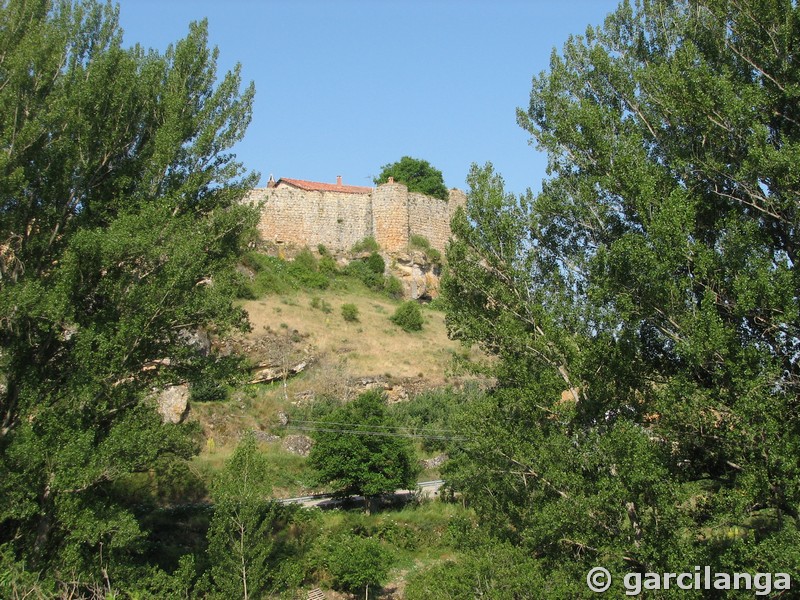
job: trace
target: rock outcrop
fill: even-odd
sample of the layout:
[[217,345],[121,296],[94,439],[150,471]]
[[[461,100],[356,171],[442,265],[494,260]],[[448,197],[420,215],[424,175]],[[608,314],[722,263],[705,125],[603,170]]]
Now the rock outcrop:
[[440,268],[437,264],[430,262],[423,251],[411,251],[393,255],[391,273],[399,278],[403,286],[405,298],[414,299],[433,299],[439,295]]
[[189,399],[190,393],[188,384],[180,384],[167,387],[159,392],[156,397],[158,411],[161,415],[164,422],[174,424],[181,423],[185,418],[189,411]]

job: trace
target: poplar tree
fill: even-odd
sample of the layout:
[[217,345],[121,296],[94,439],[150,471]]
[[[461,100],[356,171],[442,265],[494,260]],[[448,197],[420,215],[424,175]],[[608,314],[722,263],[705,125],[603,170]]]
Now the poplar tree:
[[227,150],[241,138],[250,119],[253,86],[242,89],[239,67],[217,79],[217,49],[208,49],[206,22],[191,24],[188,35],[161,53],[138,46],[123,48],[117,8],[90,0],[9,0],[0,4],[0,377],[0,538],[4,561],[17,561],[47,581],[99,582],[111,588],[135,561],[143,561],[143,532],[123,485],[130,474],[147,472],[165,454],[188,457],[196,448],[184,426],[163,425],[147,392],[153,387],[188,377],[199,360],[186,345],[186,332],[201,327],[217,331],[246,326],[246,315],[232,306],[235,261],[255,216],[236,202],[255,181]]
[[467,206],[453,221],[455,240],[448,249],[449,272],[443,284],[451,336],[479,344],[500,359],[494,366],[498,385],[486,401],[473,406],[471,442],[453,462],[451,476],[495,532],[529,549],[565,581],[574,581],[573,598],[588,593],[582,579],[589,567],[601,563],[618,576],[630,570],[674,571],[683,565],[721,564],[731,570],[798,573],[800,482],[800,354],[800,269],[798,265],[800,125],[799,82],[800,8],[788,0],[648,1],[622,4],[601,26],[569,39],[560,53],[553,52],[549,70],[534,78],[529,109],[518,111],[518,120],[549,158],[549,176],[538,195],[511,196],[490,165],[472,168]]
[[274,549],[272,539],[272,529],[279,513],[277,503],[267,501],[272,488],[268,478],[269,463],[259,452],[254,436],[249,433],[239,444],[224,468],[215,479],[212,489],[212,495],[215,505],[208,536],[209,569],[214,590],[222,596],[232,598],[260,598],[267,586],[271,554]]

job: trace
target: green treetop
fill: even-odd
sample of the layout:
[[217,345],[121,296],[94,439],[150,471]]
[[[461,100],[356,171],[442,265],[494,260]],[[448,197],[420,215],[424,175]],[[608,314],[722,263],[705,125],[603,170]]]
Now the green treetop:
[[315,443],[309,456],[309,463],[316,469],[320,482],[331,484],[341,495],[359,494],[364,496],[367,508],[372,497],[399,489],[409,489],[415,486],[419,469],[412,446],[407,439],[393,435],[387,427],[389,423],[384,396],[375,390],[363,393],[355,400],[336,409],[327,416],[315,436]]
[[396,182],[405,184],[411,192],[418,192],[444,200],[448,200],[448,191],[444,183],[442,173],[430,165],[427,161],[404,156],[397,162],[384,165],[379,176],[374,179],[374,183],[379,184],[386,183],[391,176]]

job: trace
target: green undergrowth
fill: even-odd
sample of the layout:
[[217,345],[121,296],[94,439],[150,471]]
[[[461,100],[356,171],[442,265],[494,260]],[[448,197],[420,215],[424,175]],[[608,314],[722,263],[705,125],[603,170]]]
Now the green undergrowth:
[[442,262],[442,255],[440,251],[432,247],[428,239],[423,236],[416,234],[411,234],[409,241],[409,248],[413,250],[421,250],[429,261],[437,265],[441,266]]
[[370,540],[388,561],[388,572],[383,583],[393,582],[457,554],[456,544],[465,522],[474,522],[474,514],[460,504],[437,501],[423,501],[396,508],[386,508],[379,512],[369,515],[357,508],[328,510],[310,509],[298,511],[297,518],[292,524],[297,552],[294,556],[286,556],[282,568],[294,573],[294,584],[299,588],[339,589],[331,558],[336,548],[350,546],[354,540]]
[[325,250],[318,259],[309,249],[303,249],[292,261],[254,251],[246,253],[240,260],[241,266],[249,272],[249,276],[243,278],[238,290],[239,297],[243,299],[257,299],[269,294],[288,294],[302,290],[310,291],[332,289],[348,289],[354,285],[362,285],[370,290],[394,299],[402,298],[402,284],[395,276],[385,274],[385,261],[375,249],[366,256],[352,260],[346,267],[340,268],[333,257]]

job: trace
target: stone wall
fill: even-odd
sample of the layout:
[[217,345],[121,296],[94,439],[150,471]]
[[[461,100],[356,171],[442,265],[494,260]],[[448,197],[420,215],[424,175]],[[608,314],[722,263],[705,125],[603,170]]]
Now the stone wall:
[[458,190],[451,190],[449,202],[445,202],[419,193],[408,193],[409,217],[409,235],[420,235],[426,238],[432,247],[443,253],[451,234],[450,223],[456,208],[466,201],[465,195]]
[[312,191],[300,190],[290,186],[280,185],[274,188],[254,190],[249,197],[250,201],[262,202],[261,215],[258,229],[263,241],[315,248],[322,243],[332,252],[344,252],[369,235],[372,228],[372,204],[370,194]]
[[457,206],[462,205],[467,198],[460,190],[451,190],[449,202],[417,193],[409,193],[405,185],[398,183],[386,183],[375,188],[369,193],[351,193],[335,191],[310,191],[277,182],[278,186],[253,190],[247,200],[262,203],[259,231],[263,241],[315,248],[321,243],[334,253],[347,252],[358,242],[369,236],[373,236],[385,253],[390,254],[406,251],[411,234],[424,236],[433,247],[443,252],[450,235],[450,221]]

